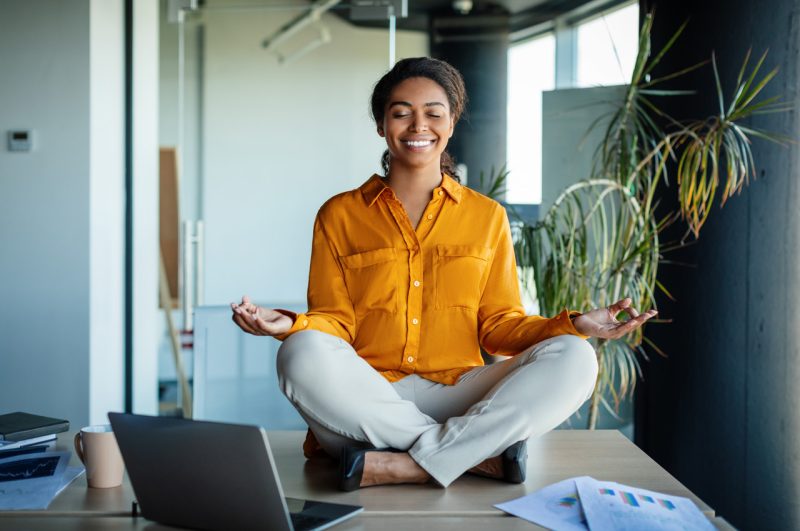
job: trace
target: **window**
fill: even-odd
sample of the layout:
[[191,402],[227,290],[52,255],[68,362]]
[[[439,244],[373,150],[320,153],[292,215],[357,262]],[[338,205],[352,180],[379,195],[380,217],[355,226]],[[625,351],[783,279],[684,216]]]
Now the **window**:
[[[513,204],[541,204],[542,132],[542,92],[556,88],[556,71],[559,72],[558,88],[589,87],[603,85],[620,85],[628,82],[634,65],[638,46],[639,8],[637,2],[629,2],[591,17],[566,24],[562,21],[552,21],[553,30],[513,45],[509,49],[508,64],[507,159],[508,174],[506,201]],[[555,54],[558,41],[559,55]]]
[[628,83],[634,65],[638,47],[639,11],[638,4],[633,3],[602,14],[592,19],[580,23],[577,27],[577,86],[584,87],[603,85],[618,85]]
[[542,91],[554,89],[555,83],[555,39],[552,32],[511,47],[509,51],[508,114],[507,156],[509,173],[506,199],[507,203],[532,203],[537,204],[541,202]]

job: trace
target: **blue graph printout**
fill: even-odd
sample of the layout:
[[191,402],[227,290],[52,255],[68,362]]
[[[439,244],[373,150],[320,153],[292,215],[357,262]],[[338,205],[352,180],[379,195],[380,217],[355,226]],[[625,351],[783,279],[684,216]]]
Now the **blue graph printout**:
[[70,456],[70,452],[45,452],[40,454],[28,454],[0,459],[0,510],[45,509],[61,488]]
[[588,529],[577,493],[575,482],[576,478],[569,478],[519,498],[495,505],[499,509],[518,517],[555,531],[587,531]]
[[0,483],[10,481],[25,479],[30,479],[44,477],[50,477],[54,475],[60,459],[58,455],[52,455],[47,454],[43,455],[30,457],[9,462],[0,462]]
[[690,499],[631,487],[617,483],[598,481],[590,477],[582,477],[574,479],[590,531],[714,531],[715,527],[710,522]]

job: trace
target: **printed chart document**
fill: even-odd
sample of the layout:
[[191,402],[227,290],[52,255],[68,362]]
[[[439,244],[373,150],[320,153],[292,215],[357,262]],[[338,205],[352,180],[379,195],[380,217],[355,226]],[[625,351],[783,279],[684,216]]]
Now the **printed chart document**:
[[598,481],[588,476],[582,476],[561,481],[520,498],[494,505],[500,510],[555,531],[714,531],[714,527],[691,500],[687,498],[659,493],[611,482]]
[[642,531],[649,530],[700,531],[714,531],[715,527],[711,524],[693,502],[688,498],[668,495],[611,482],[602,482],[589,477],[580,477],[575,480],[581,504],[591,531]]
[[70,452],[45,452],[15,456],[0,460],[0,510],[45,509],[56,495],[70,482],[81,473],[82,469],[68,468],[67,464],[70,458]]
[[67,467],[61,479],[59,487],[54,497],[61,493],[70,483],[85,472],[84,467]]
[[571,478],[546,487],[523,497],[495,505],[499,509],[511,514],[555,531],[584,531],[588,529],[577,493],[575,478]]

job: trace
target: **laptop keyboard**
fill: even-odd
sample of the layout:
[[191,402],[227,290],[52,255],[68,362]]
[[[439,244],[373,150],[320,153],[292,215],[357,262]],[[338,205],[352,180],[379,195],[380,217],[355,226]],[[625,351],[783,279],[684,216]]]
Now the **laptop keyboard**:
[[290,513],[291,520],[295,531],[301,531],[312,530],[319,526],[320,526],[331,521],[325,518],[317,517],[301,513]]

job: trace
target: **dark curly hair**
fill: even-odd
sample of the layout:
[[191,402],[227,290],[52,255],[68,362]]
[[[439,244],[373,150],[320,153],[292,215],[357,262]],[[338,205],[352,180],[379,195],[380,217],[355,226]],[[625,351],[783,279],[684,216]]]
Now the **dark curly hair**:
[[[451,114],[456,124],[466,107],[467,96],[462,75],[456,68],[444,61],[427,57],[402,59],[376,83],[371,98],[371,110],[372,116],[377,126],[381,127],[384,119],[386,105],[393,89],[402,82],[410,78],[420,77],[429,79],[441,86],[447,96]],[[460,182],[460,178],[457,174],[454,161],[447,151],[443,151],[440,163],[442,171]],[[382,154],[381,163],[385,175],[388,175],[391,159],[391,155],[388,149]]]

